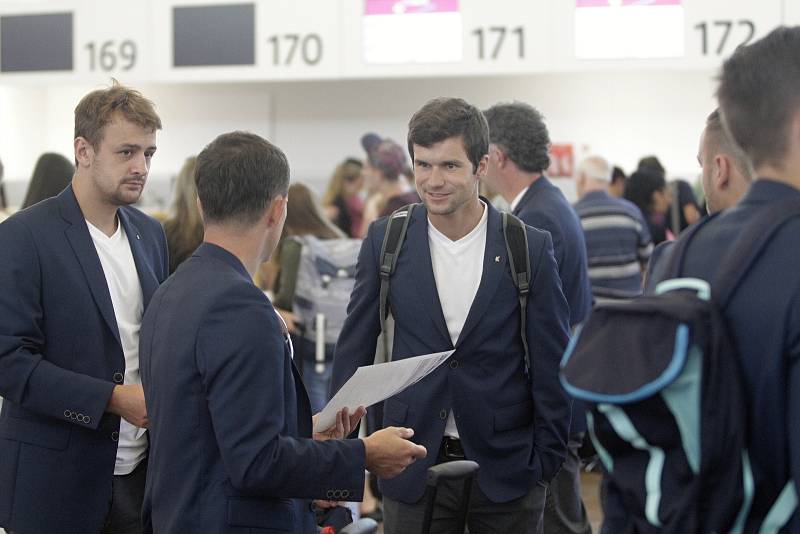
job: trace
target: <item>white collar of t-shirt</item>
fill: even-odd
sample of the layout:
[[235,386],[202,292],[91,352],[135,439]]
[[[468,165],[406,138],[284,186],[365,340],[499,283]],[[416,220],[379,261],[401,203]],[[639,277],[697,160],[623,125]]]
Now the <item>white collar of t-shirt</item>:
[[525,194],[531,186],[527,186],[529,187],[526,187],[520,192],[518,194],[512,201],[510,204],[509,209],[510,212],[513,212],[521,201]]

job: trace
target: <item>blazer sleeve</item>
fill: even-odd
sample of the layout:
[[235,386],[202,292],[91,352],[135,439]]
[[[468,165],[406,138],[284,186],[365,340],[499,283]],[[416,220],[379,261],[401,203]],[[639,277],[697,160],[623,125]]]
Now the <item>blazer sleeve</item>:
[[348,314],[336,345],[331,382],[331,395],[335,394],[354,373],[359,366],[374,364],[375,351],[378,337],[380,333],[379,303],[380,283],[378,264],[378,240],[382,240],[386,225],[386,219],[381,219],[371,225],[360,250],[355,273],[355,283],[348,306]]
[[[30,411],[93,429],[97,427],[105,411],[114,386],[113,383],[59,367],[44,359],[42,354],[45,344],[43,325],[45,314],[42,304],[41,266],[34,238],[24,223],[12,218],[0,225],[0,285],[3,289],[0,293],[0,395]],[[69,417],[69,412],[79,412],[89,417],[80,421]],[[49,340],[50,344],[59,340]]]
[[558,379],[559,365],[568,340],[569,330],[569,309],[561,288],[561,284],[553,252],[552,242],[549,234],[529,231],[530,243],[539,242],[538,250],[532,246],[532,290],[528,298],[527,332],[531,361],[532,378],[531,382],[535,413],[534,430],[534,441],[536,453],[541,463],[543,481],[549,481],[561,466],[566,455],[566,447],[570,422],[571,401],[562,388]]
[[218,447],[227,472],[234,487],[241,492],[261,497],[326,499],[330,490],[347,490],[351,499],[360,500],[363,490],[363,475],[365,464],[365,450],[362,440],[338,440],[320,441],[288,435],[287,430],[295,424],[286,420],[286,398],[295,398],[295,384],[288,366],[292,365],[284,351],[285,344],[274,309],[254,286],[235,289],[208,314],[199,332],[196,344],[196,359]]

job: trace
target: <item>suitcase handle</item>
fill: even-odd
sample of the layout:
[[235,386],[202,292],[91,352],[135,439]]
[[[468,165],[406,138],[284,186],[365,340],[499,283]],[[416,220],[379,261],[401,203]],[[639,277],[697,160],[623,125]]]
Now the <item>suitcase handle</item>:
[[428,533],[432,524],[434,505],[436,498],[438,484],[443,481],[463,479],[463,485],[459,515],[455,532],[463,533],[466,523],[466,518],[468,511],[472,481],[479,468],[479,464],[469,460],[458,460],[438,464],[428,468],[426,479],[427,490],[425,496],[426,504],[425,515],[423,521],[423,533]]
[[427,486],[436,486],[440,480],[449,480],[473,476],[479,468],[478,463],[470,460],[461,460],[442,463],[431,467],[427,471],[427,477],[426,482]]

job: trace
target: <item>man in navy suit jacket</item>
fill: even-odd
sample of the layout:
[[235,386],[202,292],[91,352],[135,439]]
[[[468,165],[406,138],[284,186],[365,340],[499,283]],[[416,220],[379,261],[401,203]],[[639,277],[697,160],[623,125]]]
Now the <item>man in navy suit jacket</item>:
[[[754,497],[744,531],[800,532],[797,493],[800,486],[800,268],[800,220],[795,218],[782,226],[766,244],[739,283],[724,313],[738,349],[745,389],[749,426],[747,449],[752,468]],[[758,177],[738,204],[725,210],[698,230],[687,248],[680,275],[711,281],[722,266],[721,262],[747,227],[757,217],[772,210],[783,199],[800,198],[800,74],[796,53],[800,47],[800,27],[776,29],[764,38],[748,46],[741,47],[724,64],[717,93],[724,124],[737,144],[747,155]],[[606,504],[607,517],[613,518],[625,514],[624,497],[610,492]],[[662,275],[656,272],[652,281],[654,288]]]
[[[419,532],[424,510],[425,472],[430,465],[464,457],[478,462],[481,467],[470,498],[468,522],[470,533],[540,531],[546,484],[564,461],[570,405],[557,380],[558,364],[568,336],[568,309],[561,289],[549,235],[526,226],[532,277],[525,327],[530,348],[532,379],[526,377],[521,337],[519,299],[511,274],[500,213],[478,196],[479,184],[487,169],[488,127],[481,112],[461,99],[440,98],[430,101],[410,119],[408,139],[417,188],[424,205],[414,210],[391,280],[389,303],[394,320],[393,359],[455,349],[448,362],[416,384],[385,402],[384,424],[413,426],[416,440],[432,452],[425,461],[418,461],[394,480],[382,481],[386,533]],[[372,364],[379,332],[379,256],[387,222],[386,217],[371,225],[357,264],[355,286],[335,354],[332,387],[336,392],[359,366]],[[456,513],[459,493],[450,486],[441,489],[434,514],[437,528],[449,532]]]
[[95,91],[83,98],[75,110],[75,157],[77,168],[71,184],[59,195],[19,212],[0,225],[0,393],[5,399],[0,417],[0,525],[13,532],[32,533],[138,532],[146,469],[147,439],[142,428],[148,424],[138,369],[138,330],[144,308],[168,271],[166,239],[159,223],[129,205],[139,200],[148,173],[160,123],[151,103],[135,91],[115,84],[111,88]]
[[[549,151],[550,139],[542,115],[528,104],[516,102],[509,104],[498,104],[485,111],[490,130],[490,147],[487,183],[510,203],[512,212],[530,226],[549,232],[552,236],[559,275],[570,310],[570,326],[573,327],[585,319],[590,310],[592,302],[591,287],[588,275],[585,239],[579,218],[563,194],[544,174],[550,164]],[[574,404],[568,454],[562,470],[553,481],[548,490],[545,526],[547,532],[582,534],[591,530],[580,495],[579,460],[577,452],[581,445],[586,429],[585,417],[581,405]]]
[[331,437],[343,437],[363,414],[363,408],[351,416],[340,412],[337,425],[312,439],[312,419],[309,400],[293,361],[288,331],[267,297],[254,284],[251,277],[276,248],[286,216],[289,169],[283,152],[255,134],[236,132],[220,136],[199,154],[195,178],[205,227],[204,243],[157,291],[141,325],[141,360],[143,380],[151,425],[150,475],[147,484],[143,514],[145,532],[180,533],[293,532],[299,534],[316,533],[310,499],[359,500],[363,494],[364,466],[382,476],[392,477],[427,451],[407,440],[414,433],[408,428],[389,428],[363,440],[325,440]]

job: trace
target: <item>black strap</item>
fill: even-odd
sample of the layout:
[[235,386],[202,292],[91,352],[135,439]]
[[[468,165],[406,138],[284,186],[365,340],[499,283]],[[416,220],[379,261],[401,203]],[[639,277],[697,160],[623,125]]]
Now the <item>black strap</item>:
[[524,223],[514,215],[503,212],[503,231],[510,264],[512,279],[517,288],[520,307],[520,334],[524,351],[524,370],[527,378],[531,379],[531,364],[526,329],[527,322],[526,318],[527,304],[527,298],[530,291],[531,273],[527,233]]
[[[415,204],[409,204],[394,211],[389,217],[381,249],[379,269],[380,282],[379,305],[381,332],[385,345],[388,345],[386,337],[386,320],[388,316],[388,299],[391,276],[394,272],[398,256],[403,244],[408,226]],[[385,346],[387,362],[389,359],[388,346]]]
[[[719,309],[725,309],[741,280],[779,228],[795,217],[800,216],[800,198],[793,197],[771,203],[768,209],[764,209],[752,220],[748,222],[742,232],[720,261],[720,268],[711,281],[712,295]],[[673,253],[670,259],[669,278],[675,278],[681,275],[685,254],[691,240],[705,224],[714,219],[715,214],[690,227],[676,243]]]

